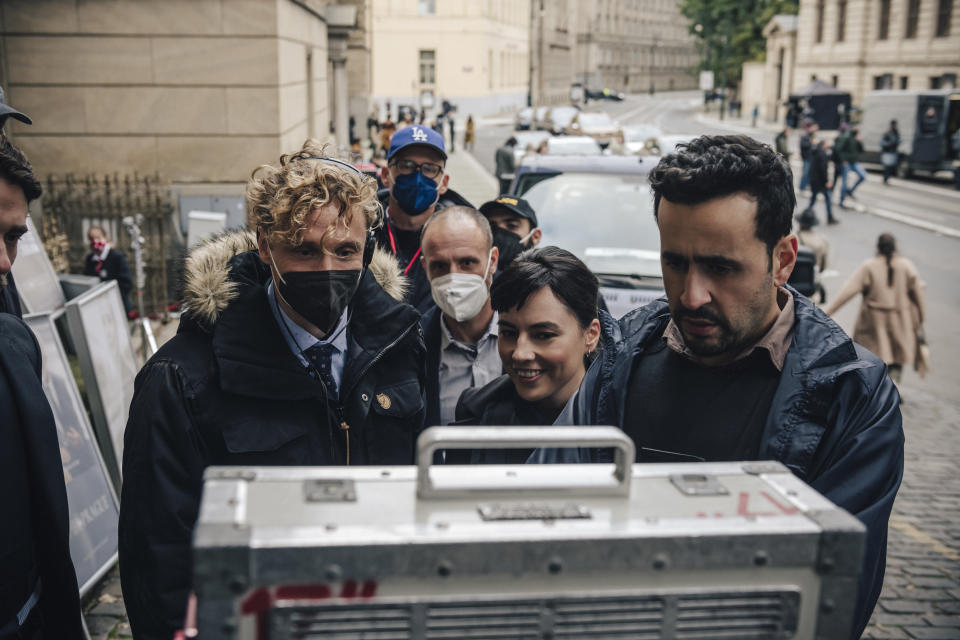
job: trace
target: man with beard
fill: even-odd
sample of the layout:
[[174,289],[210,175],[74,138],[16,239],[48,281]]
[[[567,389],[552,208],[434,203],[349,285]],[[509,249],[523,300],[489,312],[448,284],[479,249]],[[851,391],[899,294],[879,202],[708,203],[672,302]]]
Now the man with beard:
[[436,212],[453,205],[473,206],[449,187],[450,176],[445,170],[447,156],[442,135],[427,126],[413,125],[397,131],[392,137],[387,156],[387,166],[382,168],[380,176],[385,188],[377,194],[386,214],[386,221],[376,232],[378,245],[395,256],[403,273],[411,281],[405,300],[423,314],[433,306],[430,284],[420,260],[420,231],[428,219]]
[[796,203],[790,167],[776,151],[745,136],[702,136],[664,157],[650,176],[659,231],[666,298],[629,313],[619,322],[617,339],[603,339],[604,351],[589,371],[568,414],[576,424],[618,424],[636,443],[639,461],[689,461],[778,460],[822,494],[860,519],[868,530],[852,638],[859,637],[873,610],[883,582],[888,519],[903,472],[903,435],[897,390],[887,377],[884,362],[855,343],[826,314],[786,284],[797,257],[797,237],[791,233],[791,219]]
[[191,581],[191,534],[197,518],[205,467],[212,465],[256,466],[413,465],[415,444],[423,422],[424,349],[417,312],[398,300],[404,288],[391,255],[376,250],[372,230],[380,218],[375,182],[348,164],[327,157],[309,140],[299,152],[281,157],[279,164],[258,167],[247,186],[248,221],[257,234],[242,232],[222,236],[190,253],[185,266],[185,306],[178,334],[158,351],[138,375],[125,434],[119,544],[122,587],[133,632],[136,638],[169,640],[183,623]]

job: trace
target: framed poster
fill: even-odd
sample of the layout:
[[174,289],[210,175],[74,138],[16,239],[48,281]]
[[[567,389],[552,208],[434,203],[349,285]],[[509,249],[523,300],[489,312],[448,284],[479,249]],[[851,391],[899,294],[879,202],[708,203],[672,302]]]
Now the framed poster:
[[25,311],[29,313],[49,312],[62,308],[65,302],[64,294],[31,217],[28,214],[27,221],[28,232],[21,237],[18,247],[17,259],[11,268]]
[[116,489],[120,488],[123,436],[134,388],[134,380],[139,370],[130,338],[130,330],[116,280],[100,284],[68,302],[65,307],[70,334],[76,351],[88,398],[94,427],[103,457]]
[[70,549],[82,597],[114,564],[117,560],[119,504],[89,423],[76,383],[56,329],[55,320],[63,311],[27,315],[23,318],[38,339],[43,358],[42,385],[55,419],[65,481],[70,522]]

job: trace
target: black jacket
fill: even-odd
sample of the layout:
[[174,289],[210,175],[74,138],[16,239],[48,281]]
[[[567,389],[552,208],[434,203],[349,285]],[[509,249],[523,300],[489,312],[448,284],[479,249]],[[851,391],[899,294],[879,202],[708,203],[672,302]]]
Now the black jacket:
[[351,304],[346,364],[341,385],[342,414],[333,399],[329,404],[321,382],[310,376],[290,350],[272,313],[265,288],[270,272],[257,256],[253,235],[233,233],[203,247],[188,258],[185,302],[188,310],[177,335],[150,360],[138,375],[125,436],[119,546],[122,584],[128,614],[136,638],[169,640],[182,623],[191,581],[191,535],[198,513],[204,467],[211,465],[345,465],[349,441],[350,464],[413,465],[416,438],[423,425],[424,348],[416,311],[387,294],[401,295],[402,284],[390,255],[377,251]]
[[[553,423],[553,416],[546,417],[541,414],[529,403],[520,398],[509,376],[505,374],[483,386],[466,389],[461,395],[456,408],[456,426],[520,426],[549,425]],[[478,449],[472,450],[446,451],[446,464],[521,464],[526,462],[533,450],[517,449]]]
[[821,146],[815,146],[811,151],[809,173],[809,180],[812,192],[823,191],[827,189],[827,184],[830,183],[829,176],[829,163],[826,152]]
[[0,313],[8,313],[19,318],[22,317],[22,310],[19,297],[12,273],[7,273],[7,286],[0,286]]
[[77,578],[70,556],[68,506],[58,439],[54,418],[42,387],[41,376],[41,352],[35,337],[21,320],[8,313],[0,313],[0,488],[0,507],[5,523],[0,529],[0,630],[11,623],[32,592],[38,578],[42,583],[40,599],[30,617],[39,615],[45,638],[75,640],[83,639]]
[[[870,617],[881,590],[885,567],[888,521],[903,474],[904,439],[898,392],[887,374],[883,361],[851,340],[842,329],[811,302],[788,286],[795,303],[795,321],[793,337],[762,435],[758,460],[779,460],[797,476],[860,520],[868,530],[855,619],[854,637],[859,638]],[[663,298],[623,316],[611,340],[605,334],[602,356],[592,365],[579,389],[574,408],[574,424],[622,425],[625,405],[635,358],[640,358],[651,343],[660,339],[670,317],[667,302]],[[636,442],[638,453],[644,442]]]
[[91,253],[86,256],[84,267],[84,275],[99,277],[101,281],[116,280],[125,309],[129,313],[133,308],[130,297],[133,287],[133,283],[130,268],[125,256],[121,251],[111,247],[99,271],[97,269],[97,254]]
[[[433,304],[432,296],[429,281],[425,271],[420,263],[419,256],[414,259],[416,251],[408,253],[399,248],[395,254],[391,245],[388,229],[389,221],[385,214],[385,224],[376,231],[378,247],[384,250],[394,254],[402,270],[410,266],[409,271],[405,274],[409,280],[410,286],[404,301],[417,309],[421,314],[426,313]],[[435,212],[450,206],[459,205],[474,207],[471,203],[450,188],[439,199],[436,205]],[[385,213],[389,204],[389,189],[383,189],[378,192],[378,198]]]
[[426,401],[425,426],[442,426],[440,420],[440,409],[439,368],[441,356],[440,350],[441,338],[441,328],[440,324],[442,313],[439,308],[434,305],[421,316],[421,325],[426,351],[426,364],[425,395]]

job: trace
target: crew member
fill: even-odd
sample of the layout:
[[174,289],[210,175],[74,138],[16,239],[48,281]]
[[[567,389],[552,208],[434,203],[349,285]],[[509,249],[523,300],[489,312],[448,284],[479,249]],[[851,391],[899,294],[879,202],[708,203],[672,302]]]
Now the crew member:
[[421,260],[430,283],[433,301],[437,303],[424,314],[421,321],[427,352],[427,426],[453,423],[458,399],[465,389],[483,385],[502,374],[502,365],[497,350],[497,317],[491,307],[489,289],[498,265],[498,249],[494,247],[490,226],[480,213],[470,207],[454,206],[438,212],[423,226]]
[[377,194],[387,214],[386,223],[377,230],[377,241],[380,247],[389,251],[396,257],[401,269],[411,282],[405,300],[424,314],[432,305],[430,285],[420,260],[420,230],[433,213],[449,206],[460,205],[471,207],[470,203],[449,187],[450,175],[444,171],[447,157],[442,136],[431,128],[413,124],[400,130],[393,135],[387,157],[387,166],[381,169],[381,179],[386,188]]

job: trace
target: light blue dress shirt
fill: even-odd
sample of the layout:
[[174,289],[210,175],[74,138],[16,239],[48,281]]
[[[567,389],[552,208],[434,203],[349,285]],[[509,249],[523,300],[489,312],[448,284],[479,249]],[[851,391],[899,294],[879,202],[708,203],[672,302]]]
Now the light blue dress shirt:
[[331,356],[331,375],[338,389],[341,389],[347,349],[347,331],[345,327],[347,320],[347,310],[342,313],[336,327],[329,335],[334,336],[333,342],[318,339],[291,319],[278,303],[272,279],[266,288],[270,306],[280,330],[292,352],[306,369],[311,367],[303,352],[318,343],[331,345],[333,349]]

